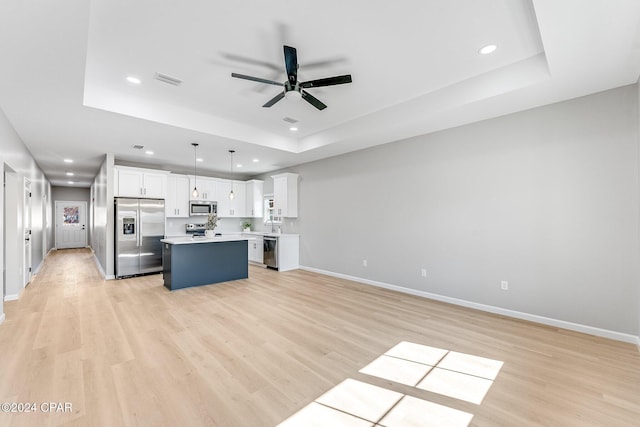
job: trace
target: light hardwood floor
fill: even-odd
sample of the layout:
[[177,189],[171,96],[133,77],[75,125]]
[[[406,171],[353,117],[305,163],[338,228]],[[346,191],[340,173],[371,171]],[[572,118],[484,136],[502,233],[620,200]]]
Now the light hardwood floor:
[[[485,426],[640,426],[640,355],[633,345],[494,315],[300,270],[280,273],[251,266],[249,279],[170,292],[162,286],[162,274],[115,281],[102,281],[89,250],[52,251],[41,271],[17,301],[5,303],[6,321],[0,327],[0,402],[20,403],[71,402],[71,413],[0,413],[0,426],[275,426],[344,380],[350,378],[474,414],[470,425]],[[358,371],[402,340],[505,362],[480,405],[363,374]]]

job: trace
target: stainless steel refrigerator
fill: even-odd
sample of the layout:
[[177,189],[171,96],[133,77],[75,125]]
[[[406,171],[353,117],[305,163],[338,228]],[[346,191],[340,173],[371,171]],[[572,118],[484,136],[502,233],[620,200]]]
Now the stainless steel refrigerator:
[[164,200],[154,199],[118,198],[114,198],[116,223],[115,230],[115,274],[117,278],[128,276],[158,272],[162,272],[162,244],[160,240],[164,238],[165,213]]

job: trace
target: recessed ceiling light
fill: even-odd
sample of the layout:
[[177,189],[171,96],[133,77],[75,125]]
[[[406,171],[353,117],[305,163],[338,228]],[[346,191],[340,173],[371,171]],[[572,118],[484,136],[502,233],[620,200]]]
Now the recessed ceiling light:
[[153,151],[149,150],[148,150],[144,152],[146,153],[145,154],[149,155],[153,155],[154,153]]
[[255,163],[259,162],[259,159],[255,158],[251,160]]
[[298,128],[296,127],[290,127],[289,130],[294,132],[298,130]]
[[479,51],[480,54],[485,55],[492,53],[497,49],[497,46],[494,44],[490,44],[481,48]]
[[196,158],[196,161],[199,162],[203,162],[203,158]]
[[141,80],[138,78],[133,76],[129,76],[125,79],[130,83],[135,84],[137,85],[141,83]]
[[73,160],[71,159],[64,159],[63,161],[66,163],[73,163]]
[[72,172],[66,172],[66,175],[69,176],[74,176],[74,173]]
[[239,168],[240,168],[244,166],[241,164],[236,164],[236,167]]
[[69,181],[66,183],[70,184],[74,184],[74,182],[73,181]]

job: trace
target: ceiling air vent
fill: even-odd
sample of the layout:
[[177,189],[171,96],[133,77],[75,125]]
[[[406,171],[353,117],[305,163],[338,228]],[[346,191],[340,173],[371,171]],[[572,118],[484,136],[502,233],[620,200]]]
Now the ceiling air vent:
[[289,123],[292,124],[297,123],[298,121],[298,120],[288,117],[286,117],[282,119],[284,120],[284,121]]
[[132,148],[137,150],[141,150],[145,147],[142,145],[136,144],[132,146]]
[[154,74],[154,78],[162,82],[176,86],[180,86],[183,81],[179,79],[162,73],[157,72]]

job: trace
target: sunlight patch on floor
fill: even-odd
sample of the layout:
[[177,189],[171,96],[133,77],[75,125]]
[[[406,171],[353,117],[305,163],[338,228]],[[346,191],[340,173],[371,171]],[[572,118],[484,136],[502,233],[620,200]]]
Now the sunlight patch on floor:
[[[395,427],[428,426],[467,427],[473,418],[473,414],[349,378],[345,380],[281,423],[279,427],[340,426],[372,426]],[[451,351],[403,341],[380,356],[358,372],[480,405],[503,365],[501,361]]]

